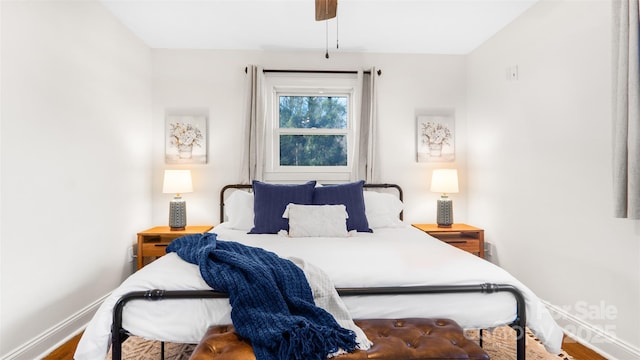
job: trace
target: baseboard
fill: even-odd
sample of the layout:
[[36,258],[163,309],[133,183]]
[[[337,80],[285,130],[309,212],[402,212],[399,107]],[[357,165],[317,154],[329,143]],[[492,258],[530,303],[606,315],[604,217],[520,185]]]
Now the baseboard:
[[620,339],[598,327],[589,323],[559,307],[544,301],[543,302],[549,310],[556,321],[563,329],[566,334],[581,344],[589,348],[610,360],[640,359],[640,349]]
[[74,314],[66,319],[45,331],[2,357],[1,360],[24,360],[41,359],[82,331],[98,309],[99,307],[110,294],[107,294]]

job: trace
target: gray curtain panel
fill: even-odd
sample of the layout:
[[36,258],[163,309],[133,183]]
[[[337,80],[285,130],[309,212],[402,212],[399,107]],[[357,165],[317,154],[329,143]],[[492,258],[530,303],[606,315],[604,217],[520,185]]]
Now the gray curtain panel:
[[378,182],[378,169],[376,165],[378,160],[377,151],[377,68],[372,68],[370,72],[362,74],[362,84],[361,109],[359,125],[357,161],[355,165],[357,179],[364,180],[369,183],[373,183]]
[[638,29],[640,25],[639,20],[639,7],[638,0],[613,0],[612,62],[613,74],[613,99],[612,103],[613,113],[613,172],[614,216],[620,218],[640,219],[640,99],[639,42]]
[[264,146],[264,96],[262,88],[263,86],[263,71],[262,67],[248,64],[245,87],[246,91],[245,98],[245,110],[244,153],[242,159],[243,163],[241,177],[241,183],[250,184],[252,180],[263,180]]

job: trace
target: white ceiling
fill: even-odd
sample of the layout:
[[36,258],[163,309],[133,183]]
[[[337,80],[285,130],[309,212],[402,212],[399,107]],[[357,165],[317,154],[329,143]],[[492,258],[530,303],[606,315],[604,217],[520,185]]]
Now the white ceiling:
[[338,19],[331,19],[328,23],[315,21],[314,0],[101,0],[106,7],[151,48],[202,49],[297,50],[315,50],[324,51],[328,36],[329,50],[335,53],[337,28],[340,51],[357,52],[456,54],[467,54],[493,35],[536,2],[535,0],[338,0]]

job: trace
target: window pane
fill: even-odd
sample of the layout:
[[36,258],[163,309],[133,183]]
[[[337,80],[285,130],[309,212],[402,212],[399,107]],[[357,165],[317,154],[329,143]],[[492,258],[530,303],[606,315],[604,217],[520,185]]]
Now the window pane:
[[280,135],[280,166],[347,166],[347,135]]
[[346,96],[279,96],[279,128],[326,128],[343,129],[347,128],[347,124],[348,104]]

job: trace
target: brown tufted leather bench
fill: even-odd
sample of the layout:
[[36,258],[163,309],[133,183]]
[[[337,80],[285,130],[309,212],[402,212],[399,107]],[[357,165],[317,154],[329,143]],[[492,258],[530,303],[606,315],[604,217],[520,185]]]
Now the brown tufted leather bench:
[[[359,350],[332,358],[338,360],[376,359],[381,360],[415,360],[438,359],[481,359],[488,360],[489,356],[473,341],[465,338],[462,328],[452,320],[446,319],[434,319],[413,318],[409,319],[379,319],[355,320],[356,324],[360,327],[374,344],[368,351]],[[233,326],[211,326],[192,354],[190,360],[256,360],[249,342],[239,337],[235,332]]]

